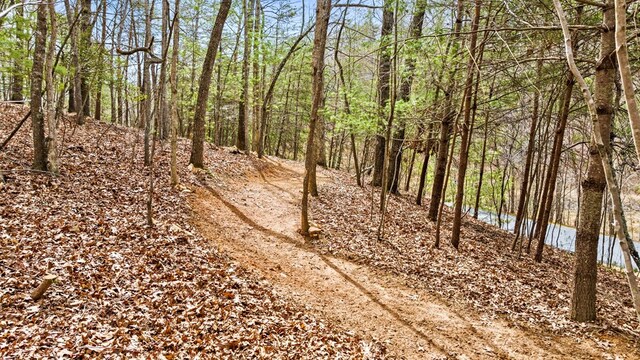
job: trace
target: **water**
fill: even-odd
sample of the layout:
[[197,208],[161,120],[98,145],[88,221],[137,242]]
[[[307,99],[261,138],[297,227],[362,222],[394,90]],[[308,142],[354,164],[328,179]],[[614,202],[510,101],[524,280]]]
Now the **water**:
[[[547,229],[545,244],[569,251],[574,253],[575,249],[576,228],[550,223]],[[624,267],[624,261],[622,252],[617,239],[610,236],[601,235],[599,240],[598,251],[598,261],[602,263],[609,264],[609,260],[612,266]],[[478,219],[491,225],[498,226],[498,217],[496,213],[483,210],[479,210],[478,215]],[[515,216],[508,214],[501,215],[502,225],[502,229],[513,232],[515,225]],[[530,219],[526,219],[525,229],[531,229],[534,222]],[[640,242],[634,241],[636,249],[640,249]],[[634,262],[634,269],[638,269]]]

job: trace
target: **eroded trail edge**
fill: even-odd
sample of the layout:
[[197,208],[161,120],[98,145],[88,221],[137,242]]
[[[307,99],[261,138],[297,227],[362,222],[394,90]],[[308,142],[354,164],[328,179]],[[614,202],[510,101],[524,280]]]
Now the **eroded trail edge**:
[[[299,220],[299,199],[303,172],[294,165],[276,162],[269,172],[243,178],[202,181],[202,188],[197,189],[191,203],[194,213],[194,222],[203,235],[232,256],[240,265],[255,270],[288,297],[365,338],[381,340],[386,343],[390,354],[411,359],[439,359],[550,358],[554,359],[601,358],[604,354],[589,341],[578,342],[574,339],[551,335],[547,336],[516,328],[504,321],[485,318],[462,306],[453,305],[420,289],[411,288],[402,277],[385,273],[369,267],[321,253],[296,232]],[[330,175],[320,172],[319,182],[331,181]]]

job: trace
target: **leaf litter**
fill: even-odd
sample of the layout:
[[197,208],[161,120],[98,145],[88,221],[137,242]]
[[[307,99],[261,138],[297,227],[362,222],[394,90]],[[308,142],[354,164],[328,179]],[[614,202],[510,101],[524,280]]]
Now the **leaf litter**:
[[468,304],[488,318],[504,318],[519,327],[558,334],[577,336],[593,336],[598,343],[600,337],[621,335],[633,344],[639,344],[640,338],[636,331],[638,324],[625,276],[621,271],[598,266],[597,303],[598,321],[587,324],[571,321],[568,316],[571,298],[574,254],[545,245],[543,263],[535,263],[526,252],[518,259],[516,254],[510,250],[513,234],[475,219],[469,214],[464,216],[461,233],[460,251],[456,251],[449,243],[453,211],[445,207],[439,250],[435,248],[435,223],[430,222],[427,217],[429,201],[425,200],[422,206],[415,205],[413,197],[406,195],[390,196],[385,217],[385,236],[378,241],[377,232],[380,214],[378,209],[380,193],[368,185],[364,188],[357,187],[352,176],[341,171],[327,170],[328,175],[334,179],[322,184],[319,197],[313,199],[312,208],[314,219],[323,230],[324,236],[312,239],[314,245],[325,252],[403,276],[413,286],[438,294],[452,303]]
[[[70,118],[63,118],[59,129],[61,175],[57,177],[30,171],[32,148],[29,121],[0,154],[0,168],[5,179],[0,190],[0,359],[44,358],[214,358],[351,359],[385,357],[383,346],[369,342],[313,316],[303,307],[293,303],[277,292],[264,280],[233,264],[232,260],[208,243],[188,222],[192,214],[186,201],[197,181],[195,174],[187,169],[189,142],[181,139],[178,147],[179,171],[182,184],[173,190],[169,184],[169,149],[166,143],[158,143],[154,167],[156,186],[153,201],[155,227],[147,227],[145,218],[149,169],[142,165],[142,137],[139,130],[92,121],[81,127],[75,127]],[[212,176],[237,176],[265,165],[252,156],[231,156],[228,151],[209,146],[205,152]],[[28,108],[0,104],[0,138],[4,139]],[[33,302],[28,295],[49,272],[59,277],[40,301]]]

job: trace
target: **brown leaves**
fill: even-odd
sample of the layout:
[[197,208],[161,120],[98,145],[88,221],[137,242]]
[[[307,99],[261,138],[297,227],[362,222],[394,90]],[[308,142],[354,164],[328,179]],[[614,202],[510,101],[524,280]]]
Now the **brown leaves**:
[[[316,245],[326,251],[405,276],[415,286],[425,288],[455,302],[463,302],[492,317],[503,316],[519,324],[561,332],[585,333],[585,325],[572,322],[568,318],[572,287],[573,255],[547,246],[545,250],[545,261],[541,264],[534,263],[526,254],[519,260],[510,250],[511,234],[466,216],[463,221],[461,247],[459,253],[449,245],[451,217],[447,209],[444,217],[440,249],[433,249],[435,225],[426,219],[428,205],[420,207],[413,204],[413,198],[392,195],[389,200],[384,240],[377,240],[376,232],[379,219],[378,207],[379,193],[357,187],[352,179],[344,173],[331,171],[331,175],[337,179],[323,186],[321,196],[313,201],[312,207],[315,218],[322,227],[325,236],[313,240]],[[599,268],[598,305],[599,327],[616,329],[632,329],[638,326],[631,304],[629,292],[622,272]],[[371,205],[372,195],[375,202]]]
[[[61,175],[57,178],[28,171],[31,159],[30,128],[25,125],[0,156],[0,166],[7,180],[0,192],[0,358],[189,358],[198,357],[211,358],[362,358],[367,345],[356,337],[330,328],[286,302],[263,281],[235,266],[200,236],[189,223],[191,212],[185,201],[195,183],[195,176],[186,169],[189,145],[185,140],[179,143],[180,188],[171,189],[169,185],[169,146],[158,146],[155,169],[157,178],[154,205],[155,228],[146,227],[145,220],[148,170],[141,163],[141,137],[137,130],[91,122],[75,129],[66,119],[61,126],[65,133],[62,143]],[[214,177],[226,172],[237,176],[261,164],[253,157],[209,149],[206,156]],[[48,273],[58,275],[57,281],[36,304],[29,297],[30,291],[37,287],[42,276]],[[4,106],[0,111],[0,138],[4,137],[19,118],[17,108]]]

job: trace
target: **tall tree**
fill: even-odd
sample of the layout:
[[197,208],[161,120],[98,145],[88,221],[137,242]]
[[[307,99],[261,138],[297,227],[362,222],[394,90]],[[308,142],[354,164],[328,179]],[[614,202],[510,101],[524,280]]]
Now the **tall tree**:
[[330,13],[331,9],[331,0],[317,0],[315,30],[312,58],[312,102],[305,158],[305,174],[303,182],[303,190],[301,208],[301,233],[308,236],[309,230],[308,200],[311,171],[317,166],[314,148],[316,125],[320,115],[319,111],[322,103],[324,88],[323,74],[324,72],[324,58]]
[[471,138],[471,103],[474,78],[479,61],[476,58],[476,49],[482,0],[475,0],[474,15],[471,26],[471,38],[469,50],[469,58],[467,68],[467,76],[465,85],[464,102],[462,130],[459,161],[458,166],[457,187],[454,208],[454,216],[452,228],[451,244],[457,249],[459,245],[462,214],[462,209],[464,197],[464,187],[469,154],[469,149]]
[[[11,85],[11,93],[10,100],[17,103],[22,103],[24,100],[23,88],[24,84],[24,68],[23,59],[16,57],[13,62]],[[24,49],[25,38],[24,23],[25,22],[23,6],[18,6],[15,10],[15,21],[16,45],[20,52]]]
[[180,47],[179,43],[180,11],[180,0],[175,0],[174,19],[172,27],[173,37],[173,45],[171,59],[170,81],[171,87],[170,112],[171,122],[171,163],[170,167],[171,177],[171,185],[174,186],[179,183],[179,179],[177,171],[177,148],[178,126],[178,83],[177,74],[178,58]]
[[[596,319],[596,298],[597,258],[599,235],[601,226],[602,206],[606,181],[602,160],[598,152],[597,144],[592,140],[589,146],[589,163],[586,177],[581,184],[582,189],[580,203],[580,213],[576,236],[576,255],[574,271],[574,280],[570,318],[579,321],[591,321]],[[614,30],[615,26],[615,12],[613,6],[613,0],[609,0],[603,10],[603,23],[600,36],[600,53],[595,75],[595,105],[597,110],[598,124],[606,151],[610,153],[610,134],[614,111],[613,103],[616,75],[615,40]]]
[[569,72],[566,77],[565,87],[557,122],[555,127],[553,143],[551,155],[545,176],[542,194],[539,199],[538,211],[536,217],[535,230],[533,238],[537,241],[536,251],[534,257],[537,262],[541,262],[543,253],[544,245],[546,239],[549,220],[555,193],[556,183],[562,152],[562,145],[569,115],[570,105],[575,81],[573,75]]
[[190,161],[195,167],[202,168],[204,164],[205,118],[207,103],[209,97],[209,93],[215,61],[222,33],[223,28],[231,6],[231,0],[222,0],[216,18],[211,34],[201,73],[193,123],[194,130],[193,135]]
[[45,121],[42,106],[42,87],[45,62],[46,46],[47,20],[47,4],[43,2],[37,5],[36,23],[34,49],[34,58],[31,73],[31,90],[30,88],[31,99],[30,103],[31,107],[32,128],[34,148],[34,157],[32,166],[34,170],[47,171],[47,153],[45,137]]
[[247,124],[249,121],[250,104],[249,103],[249,64],[251,56],[251,43],[254,37],[253,34],[253,14],[255,6],[255,0],[243,0],[244,30],[244,46],[242,68],[242,81],[240,102],[238,108],[238,128],[236,145],[239,150],[243,151],[247,151]]
[[[442,116],[438,136],[438,145],[437,154],[428,215],[429,220],[433,221],[437,220],[445,182],[450,135],[452,123],[456,116],[456,112],[453,109],[453,100],[456,82],[455,78],[458,68],[458,64],[451,66],[449,71],[447,88],[443,90],[445,97],[445,102],[443,111],[438,113]],[[456,18],[452,36],[449,40],[447,44],[446,54],[449,55],[451,51],[454,55],[457,51],[463,20],[464,0],[457,0]],[[425,160],[427,160],[428,154],[425,154]],[[423,168],[427,165],[425,161]]]
[[378,65],[378,77],[377,94],[379,117],[378,128],[376,136],[375,154],[375,158],[373,176],[373,186],[382,186],[385,149],[384,124],[383,120],[386,107],[390,97],[390,84],[391,56],[389,49],[394,20],[393,4],[393,0],[384,0],[383,9],[383,14],[381,28],[381,34]]
[[55,74],[54,63],[56,55],[57,27],[57,19],[54,2],[49,2],[47,7],[49,11],[50,32],[48,48],[44,67],[46,84],[46,119],[48,131],[48,136],[46,137],[47,159],[47,168],[52,174],[59,174],[57,150],[55,95]]
[[[389,162],[387,188],[389,192],[394,194],[398,193],[398,187],[400,175],[400,166],[402,162],[402,147],[404,142],[405,136],[406,121],[404,116],[400,117],[398,126],[394,133],[393,138]],[[411,90],[413,82],[416,62],[414,50],[411,48],[405,63],[405,68],[400,86],[398,97],[401,101],[406,102],[410,101]],[[415,43],[421,36],[427,1],[425,0],[417,0],[415,5],[409,30],[410,40]]]
[[598,110],[589,88],[576,65],[573,52],[572,38],[569,32],[567,20],[559,0],[553,0],[554,5],[563,31],[567,61],[571,72],[578,83],[582,91],[584,99],[587,105],[592,124],[592,131],[593,137],[598,149],[605,175],[608,190],[613,204],[615,221],[616,232],[619,238],[619,243],[623,253],[627,278],[631,292],[632,299],[638,320],[640,320],[640,296],[636,277],[632,266],[628,243],[631,241],[628,233],[621,200],[619,187],[618,186],[610,157],[605,147],[603,138],[600,129],[598,114]]

